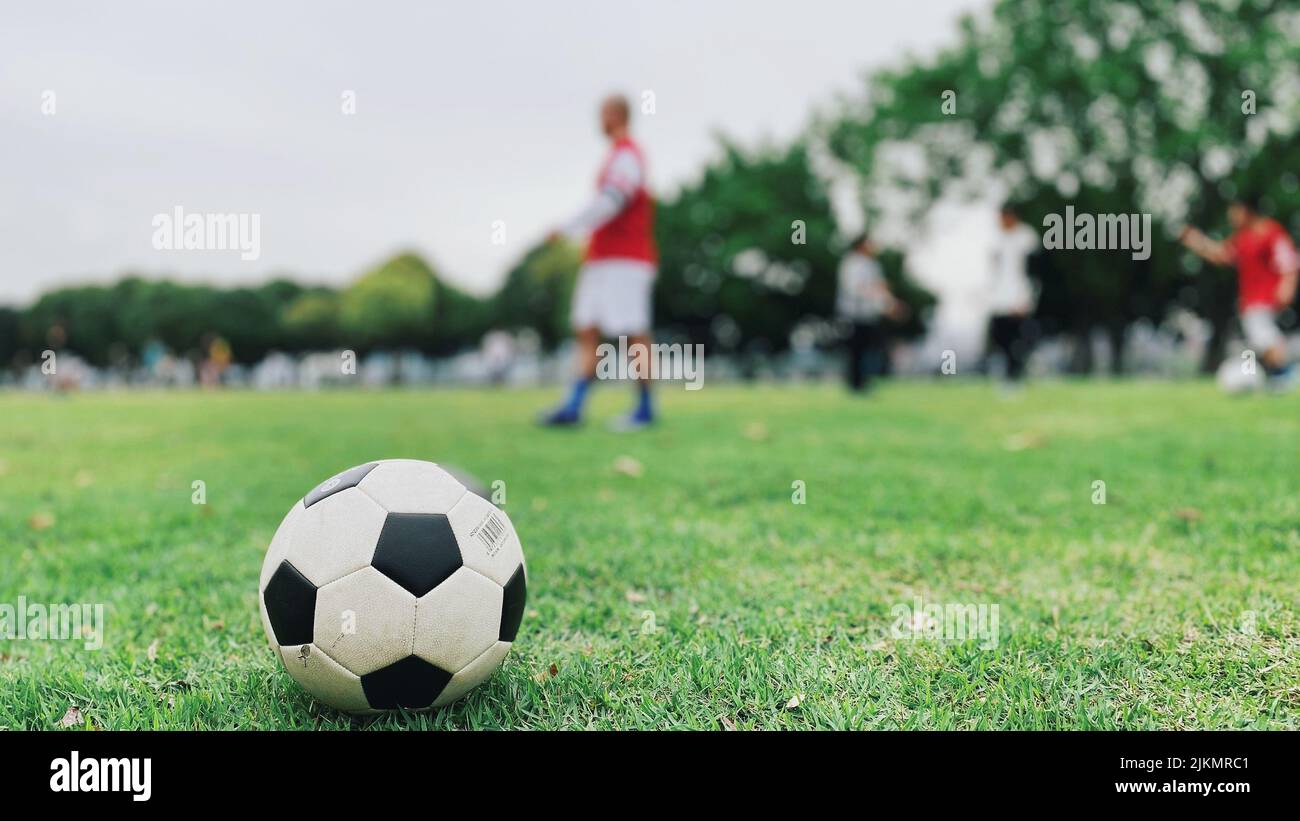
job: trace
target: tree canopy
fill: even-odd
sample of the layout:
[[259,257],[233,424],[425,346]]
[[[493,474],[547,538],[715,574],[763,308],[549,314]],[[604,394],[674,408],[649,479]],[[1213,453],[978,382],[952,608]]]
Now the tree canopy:
[[1283,215],[1300,215],[1300,184],[1283,159],[1295,156],[1300,113],[1300,13],[1292,3],[1252,0],[998,0],[988,18],[964,18],[955,44],[935,55],[872,75],[864,92],[824,125],[832,152],[858,172],[867,209],[878,212],[900,202],[917,214],[945,195],[974,196],[1001,189],[1018,201],[1031,225],[1072,203],[1078,211],[1099,214],[1150,213],[1156,226],[1155,253],[1140,263],[1124,253],[1052,253],[1041,313],[1048,325],[1082,334],[1103,327],[1116,337],[1137,317],[1159,320],[1176,304],[1196,310],[1214,321],[1217,336],[1206,365],[1217,359],[1233,303],[1231,272],[1203,267],[1173,243],[1175,231],[1185,220],[1223,230],[1226,201],[1245,187],[1262,195],[1266,208]]

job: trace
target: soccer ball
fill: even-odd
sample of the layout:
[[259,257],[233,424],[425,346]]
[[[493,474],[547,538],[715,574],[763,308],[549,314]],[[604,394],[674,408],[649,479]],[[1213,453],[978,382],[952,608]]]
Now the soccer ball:
[[278,528],[267,551],[260,578],[259,599],[262,620],[269,642],[293,678],[321,702],[347,712],[368,713],[397,708],[422,709],[450,704],[490,676],[504,660],[517,634],[526,599],[526,572],[519,540],[506,514],[480,496],[470,492],[447,471],[428,461],[388,460],[358,465],[324,481],[293,506]]
[[1222,363],[1216,373],[1216,381],[1220,389],[1227,394],[1236,395],[1250,393],[1263,388],[1263,379],[1254,368],[1247,370],[1242,361],[1229,358]]

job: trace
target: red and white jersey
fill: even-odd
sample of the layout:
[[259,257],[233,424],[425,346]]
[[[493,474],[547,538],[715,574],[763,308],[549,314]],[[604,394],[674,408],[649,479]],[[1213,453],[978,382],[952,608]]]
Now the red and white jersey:
[[596,200],[565,228],[570,235],[590,234],[584,260],[625,259],[654,263],[658,260],[653,233],[653,201],[647,189],[644,158],[639,147],[630,139],[624,138],[615,142],[598,175]]
[[1279,223],[1270,219],[1261,224],[1237,231],[1227,242],[1238,270],[1239,280],[1239,308],[1243,312],[1252,307],[1281,308],[1276,304],[1279,286],[1283,275],[1295,272],[1299,263],[1295,246],[1287,232]]

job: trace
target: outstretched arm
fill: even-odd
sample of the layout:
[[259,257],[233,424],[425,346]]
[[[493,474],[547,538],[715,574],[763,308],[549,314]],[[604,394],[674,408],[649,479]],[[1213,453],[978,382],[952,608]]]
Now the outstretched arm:
[[1212,239],[1196,228],[1191,226],[1185,226],[1181,232],[1179,241],[1187,248],[1210,263],[1223,266],[1227,266],[1233,264],[1233,257],[1230,246],[1224,242]]
[[643,182],[641,166],[635,154],[625,149],[618,152],[611,161],[604,183],[593,199],[577,214],[563,225],[556,233],[573,239],[580,240],[612,220],[626,208]]
[[627,206],[628,198],[611,185],[600,190],[592,200],[577,214],[565,223],[557,232],[571,239],[580,240],[604,225],[620,213]]

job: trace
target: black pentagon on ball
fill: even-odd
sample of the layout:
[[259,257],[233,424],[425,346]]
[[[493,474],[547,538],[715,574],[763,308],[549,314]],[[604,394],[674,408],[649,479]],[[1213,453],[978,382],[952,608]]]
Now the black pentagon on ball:
[[429,707],[437,699],[452,677],[452,674],[416,656],[409,656],[383,668],[361,676],[361,684],[368,703],[373,709],[393,709],[397,708],[422,709]]
[[462,567],[462,558],[454,533],[446,516],[442,514],[389,513],[377,542],[371,565],[417,597],[427,593]]
[[504,588],[499,638],[502,641],[512,642],[515,638],[523,616],[526,599],[526,580],[522,563],[513,574]]
[[283,561],[268,582],[263,594],[264,605],[276,640],[281,646],[308,644],[313,641],[313,630],[317,588],[288,561]]

